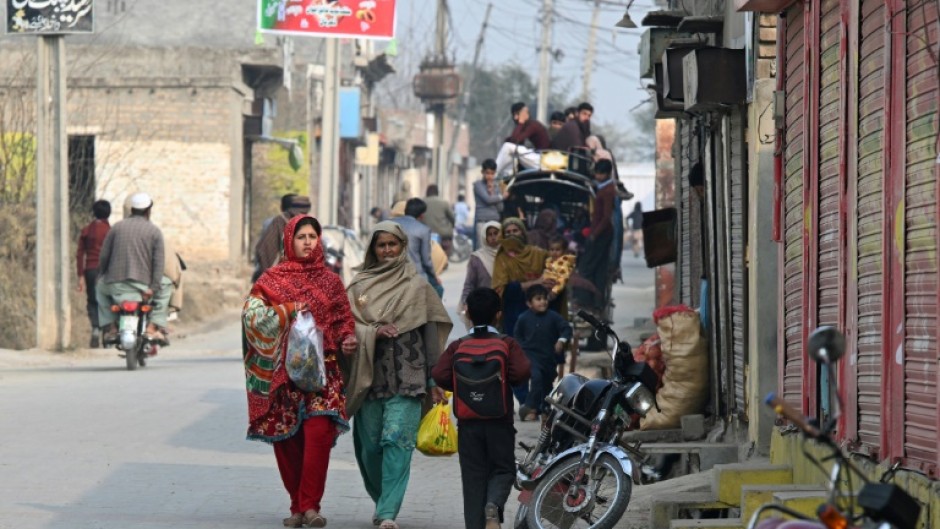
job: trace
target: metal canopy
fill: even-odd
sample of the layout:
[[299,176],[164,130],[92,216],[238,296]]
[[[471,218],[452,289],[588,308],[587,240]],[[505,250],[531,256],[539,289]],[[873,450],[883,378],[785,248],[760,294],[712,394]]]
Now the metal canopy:
[[656,27],[669,27],[676,28],[683,19],[689,15],[687,11],[676,10],[672,11],[668,10],[661,10],[648,12],[641,22],[641,26]]
[[691,33],[718,33],[722,31],[724,22],[724,16],[689,16],[682,19],[678,25],[677,31]]

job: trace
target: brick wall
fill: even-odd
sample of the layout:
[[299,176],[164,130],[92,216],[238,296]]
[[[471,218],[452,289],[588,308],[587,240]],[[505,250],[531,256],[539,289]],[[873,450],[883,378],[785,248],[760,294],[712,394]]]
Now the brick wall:
[[777,15],[769,14],[758,14],[758,23],[757,46],[758,54],[756,64],[756,78],[761,79],[772,78],[776,76],[776,42]]

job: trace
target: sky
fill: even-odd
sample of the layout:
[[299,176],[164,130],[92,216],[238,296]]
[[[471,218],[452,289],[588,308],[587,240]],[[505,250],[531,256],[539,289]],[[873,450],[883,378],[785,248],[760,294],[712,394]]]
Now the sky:
[[[627,1],[601,0],[596,45],[596,65],[591,76],[590,99],[595,108],[595,122],[626,123],[631,109],[650,98],[643,88],[651,80],[640,80],[637,49],[643,28],[631,29],[616,28],[615,24],[622,19]],[[494,0],[481,55],[481,63],[490,66],[513,62],[526,66],[534,79],[538,78],[539,63],[538,50],[541,40],[541,0]],[[572,101],[580,98],[586,53],[588,46],[594,0],[554,0],[553,49],[560,50],[559,58],[552,66],[553,90],[571,94]],[[396,32],[399,51],[406,62],[410,52],[419,58],[432,49],[434,43],[436,0],[398,0],[399,8]],[[472,62],[475,45],[483,22],[487,2],[479,0],[449,0],[450,20],[448,49],[459,62]],[[653,0],[635,0],[630,9],[631,18],[638,24],[647,12],[654,9]]]

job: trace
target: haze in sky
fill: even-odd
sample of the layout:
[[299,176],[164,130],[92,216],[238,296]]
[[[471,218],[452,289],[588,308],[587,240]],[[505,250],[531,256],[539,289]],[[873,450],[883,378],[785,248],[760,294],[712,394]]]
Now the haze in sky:
[[[627,29],[614,27],[624,14],[627,1],[601,0],[597,21],[595,65],[590,78],[590,97],[597,121],[628,124],[628,112],[650,98],[644,87],[652,82],[648,79],[640,80],[637,49],[643,28]],[[538,78],[539,67],[538,56],[542,33],[541,14],[542,0],[494,0],[481,57],[481,64],[493,67],[512,62],[523,65],[534,79]],[[584,66],[588,48],[594,0],[554,0],[553,52],[556,58],[552,66],[552,91],[571,94],[569,103],[579,101],[583,90]],[[396,34],[400,52],[411,52],[421,58],[434,47],[437,0],[399,0],[399,9]],[[458,62],[472,62],[475,45],[484,19],[487,2],[479,0],[449,0],[450,9],[448,49]],[[641,0],[631,5],[630,16],[638,24],[647,12],[655,9],[652,0]]]

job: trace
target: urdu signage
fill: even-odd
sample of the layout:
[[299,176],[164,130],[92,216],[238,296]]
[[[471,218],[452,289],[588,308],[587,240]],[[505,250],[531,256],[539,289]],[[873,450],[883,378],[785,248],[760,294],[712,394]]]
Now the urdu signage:
[[46,34],[93,33],[93,0],[5,0],[6,8],[6,15],[5,26],[8,34]]

